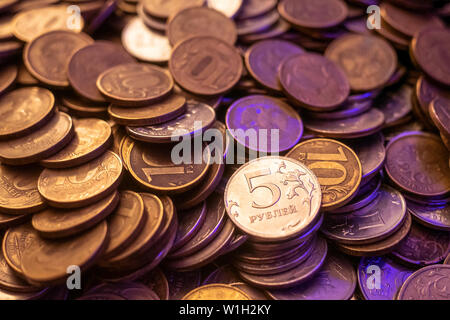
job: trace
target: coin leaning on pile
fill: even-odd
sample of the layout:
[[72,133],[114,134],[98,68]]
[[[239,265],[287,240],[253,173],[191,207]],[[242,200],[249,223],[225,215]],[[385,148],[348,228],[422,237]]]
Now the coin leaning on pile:
[[[380,2],[381,28],[367,28],[375,23],[366,16],[367,0],[168,0],[53,1],[29,5],[15,0],[0,9],[0,262],[0,299],[161,300],[326,300],[449,299],[448,287],[438,285],[450,281],[450,101],[449,22],[437,1],[393,0]],[[76,268],[81,271],[82,290],[68,290],[66,283]],[[68,25],[68,5],[77,5],[82,17]],[[382,274],[381,290],[369,284],[375,265]]]

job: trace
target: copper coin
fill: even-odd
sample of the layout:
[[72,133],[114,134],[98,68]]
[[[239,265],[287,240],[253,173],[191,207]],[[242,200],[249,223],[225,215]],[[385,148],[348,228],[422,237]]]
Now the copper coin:
[[202,286],[193,290],[183,297],[182,300],[251,300],[251,298],[244,292],[237,288],[233,287],[229,285],[221,284],[211,284]]
[[26,135],[41,127],[50,120],[53,115],[55,99],[51,91],[43,88],[35,87],[27,87],[14,90],[0,97],[0,113],[2,120],[2,125],[0,129],[0,139],[8,139]]
[[[242,12],[241,9],[242,6],[244,1],[242,0],[229,0],[225,1],[221,0],[207,0],[207,6],[220,12],[226,16],[227,17],[231,18],[235,16],[238,12]],[[246,1],[246,3],[248,2],[250,1]],[[273,3],[273,0],[269,0],[272,1]]]
[[333,111],[326,112],[302,111],[302,115],[303,114],[308,117],[313,118],[324,120],[334,120],[343,119],[356,116],[361,114],[367,111],[371,108],[373,103],[370,99],[366,101],[346,102],[337,109]]
[[384,127],[391,127],[397,125],[399,122],[410,114],[412,110],[412,98],[413,90],[409,85],[404,85],[399,88],[392,91],[391,90],[386,92],[378,99],[374,102],[374,106],[384,114],[385,122]]
[[227,284],[231,284],[236,283],[242,281],[238,274],[236,273],[234,268],[230,265],[226,264],[225,265],[218,267],[207,276],[202,283],[203,285],[217,283]]
[[287,290],[273,290],[267,291],[268,296],[275,300],[348,300],[353,295],[357,282],[356,274],[351,262],[343,256],[335,253],[331,253],[327,257],[321,270],[310,280],[306,282]]
[[450,76],[448,72],[450,69],[450,63],[446,57],[446,53],[449,51],[450,33],[446,28],[427,28],[416,34],[411,43],[411,51],[415,61],[425,73],[427,75],[434,80],[447,86],[450,86]]
[[429,106],[429,113],[432,120],[439,130],[445,135],[450,136],[450,100],[442,98],[435,98]]
[[249,162],[239,168],[230,179],[225,190],[224,199],[227,212],[231,220],[246,234],[263,241],[276,241],[289,239],[303,232],[315,221],[319,211],[321,200],[320,184],[314,173],[303,164],[290,158],[273,156],[259,158]]
[[378,196],[368,205],[356,211],[342,214],[330,215],[325,219],[321,230],[326,237],[340,243],[351,244],[367,244],[382,240],[392,234],[400,228],[407,214],[406,205],[404,198],[397,190],[385,185],[378,190]]
[[90,118],[95,117],[104,118],[107,113],[107,106],[103,103],[97,103],[81,99],[78,95],[75,95],[75,93],[69,92],[64,95],[61,99],[63,106],[69,108],[70,113],[78,117],[86,117]]
[[399,32],[409,37],[413,37],[416,33],[426,28],[440,27],[444,27],[443,23],[437,16],[429,14],[423,12],[417,13],[408,10],[404,10],[392,4],[387,2],[388,3],[382,3],[380,7],[380,11],[382,19],[394,29]]
[[138,17],[139,17],[148,28],[165,33],[167,29],[167,19],[163,19],[157,18],[148,14],[145,12],[143,3],[142,1],[137,4],[136,9]]
[[201,36],[188,39],[176,45],[172,52],[169,62],[169,68],[176,82],[186,90],[199,95],[216,95],[227,92],[237,83],[241,76],[243,68],[242,60],[236,49],[225,42],[219,39],[207,36]]
[[216,117],[216,113],[214,109],[204,103],[194,100],[188,100],[185,113],[176,118],[166,122],[154,125],[142,127],[127,127],[127,133],[132,137],[137,140],[154,143],[168,143],[177,141],[194,136],[203,132],[214,124]]
[[171,270],[163,270],[166,276],[169,284],[169,300],[179,300],[189,292],[194,289],[200,286],[201,278],[201,272],[198,270],[190,272],[178,272]]
[[450,231],[450,205],[442,206],[422,205],[418,203],[411,201],[407,200],[407,205],[408,211],[417,219],[415,220],[427,227],[434,229],[446,231]]
[[304,121],[306,129],[307,129],[316,134],[332,138],[356,138],[369,136],[380,131],[384,123],[384,114],[375,108],[373,108],[368,111],[357,116],[349,118],[330,121],[319,120],[308,118]]
[[402,241],[407,237],[411,229],[412,223],[412,219],[410,214],[408,213],[401,227],[395,232],[391,235],[384,239],[373,243],[357,245],[351,244],[335,243],[336,247],[341,251],[348,255],[360,257],[361,256],[379,256],[387,254],[393,251],[399,244]]
[[29,215],[25,214],[19,215],[13,215],[0,213],[0,230],[1,230],[20,225],[29,220]]
[[[381,18],[380,28],[374,28],[375,32],[377,33],[390,42],[396,49],[405,51],[409,49],[409,46],[410,38],[394,29],[389,25],[382,19]],[[374,24],[375,20],[371,21],[368,22]]]
[[145,106],[166,96],[170,93],[173,87],[173,79],[165,70],[155,66],[147,64],[140,64],[135,63],[131,64],[124,64],[113,67],[100,74],[96,82],[98,90],[104,95],[107,100],[121,106],[130,106],[132,107]]
[[361,163],[354,151],[344,144],[334,140],[328,139],[312,139],[301,143],[294,147],[286,156],[294,159],[306,165],[316,176],[320,184],[322,196],[321,208],[324,210],[331,210],[342,206],[351,200],[356,194],[359,188],[362,176],[362,168]]
[[[285,151],[289,149],[299,141],[303,133],[303,124],[301,119],[297,112],[281,100],[267,96],[259,95],[252,95],[240,99],[234,102],[228,109],[226,116],[226,124],[229,131],[236,141],[250,150],[266,153],[276,153]],[[250,130],[259,134],[255,139],[251,139],[246,135]],[[266,132],[266,135],[262,138],[260,132]]]
[[83,165],[74,168],[58,170],[56,169],[45,169],[39,177],[38,185],[38,189],[40,193],[52,206],[66,208],[77,208],[91,204],[105,197],[118,187],[123,171],[122,163],[118,155],[108,150],[105,154]]
[[168,18],[174,15],[180,11],[186,8],[195,7],[199,7],[204,4],[205,0],[169,0],[165,1],[157,0],[145,0],[143,2],[144,6],[144,10],[149,14],[156,17],[161,18]]
[[41,82],[54,87],[68,87],[69,83],[67,76],[68,65],[72,55],[77,51],[82,48],[93,43],[93,39],[83,33],[78,33],[71,31],[56,30],[46,33],[34,38],[31,42],[26,45],[23,55],[25,65],[30,73]]
[[129,63],[133,63],[134,59],[120,46],[112,42],[106,41],[98,41],[82,48],[72,55],[68,67],[68,71],[67,73],[70,84],[75,91],[84,98],[97,102],[104,102],[106,101],[97,88],[96,83],[97,79],[101,73],[108,69],[121,64]]
[[182,10],[168,20],[167,34],[170,44],[173,46],[185,40],[190,37],[203,36],[211,36],[222,40],[233,46],[237,39],[237,33],[236,26],[233,21],[218,11],[205,7],[194,7]]
[[179,220],[177,232],[175,240],[171,250],[175,251],[186,244],[188,242],[194,237],[202,226],[206,218],[207,209],[205,201],[199,205],[189,210],[179,213]]
[[407,264],[413,266],[424,266],[439,263],[446,258],[450,249],[450,233],[443,231],[438,231],[426,228],[416,223],[413,223],[410,233],[406,237],[396,248],[392,253],[394,257]]
[[420,76],[417,81],[415,88],[415,98],[416,98],[421,110],[428,115],[430,110],[429,111],[429,106],[431,102],[435,99],[450,99],[450,93],[442,87],[436,85],[424,76]]
[[257,33],[240,36],[239,40],[243,43],[253,43],[262,40],[274,38],[280,36],[284,34],[290,29],[290,25],[289,23],[281,19],[273,25],[263,31]]
[[237,18],[240,19],[246,19],[256,17],[261,15],[272,10],[276,7],[277,1],[275,0],[245,0],[240,11],[239,12]]
[[326,57],[334,62],[342,68],[347,76],[352,90],[357,91],[370,91],[384,86],[389,80],[395,72],[397,65],[397,57],[396,53],[390,44],[380,37],[351,34],[339,38],[333,41],[328,47],[325,53]]
[[116,192],[112,193],[112,194],[92,205],[78,209],[68,210],[61,210],[50,208],[35,214],[32,219],[32,225],[39,233],[41,237],[50,239],[57,238],[63,238],[80,233],[92,227],[111,214],[117,206],[119,202],[119,194]]
[[251,35],[257,33],[266,31],[271,28],[274,24],[278,22],[280,18],[280,16],[277,10],[272,10],[260,16],[238,20],[236,22],[236,26],[239,37]]
[[325,111],[335,109],[347,99],[350,91],[349,83],[346,76],[340,67],[333,62],[318,54],[305,53],[289,57],[284,60],[279,69],[279,80],[284,90],[288,96],[303,107],[315,111]]
[[428,133],[418,132],[410,132],[398,136],[389,142],[386,148],[386,158],[385,169],[390,179],[398,186],[404,190],[415,195],[427,197],[436,196],[442,196],[449,193],[450,189],[450,170],[448,162],[448,151],[442,143],[439,137]]
[[174,88],[174,92],[178,94],[183,95],[186,99],[187,101],[191,100],[195,100],[199,102],[204,103],[210,106],[214,109],[217,110],[220,106],[221,105],[223,100],[223,96],[219,95],[220,96],[199,96],[188,92],[182,89],[177,85],[175,84]]
[[18,74],[18,70],[17,66],[12,64],[13,65],[7,65],[0,68],[0,95],[1,95],[7,91],[15,82],[17,78]]
[[0,165],[0,212],[7,214],[18,215],[34,213],[42,209],[46,206],[37,189],[37,182],[42,169],[35,167],[19,168]]
[[330,28],[338,25],[346,19],[348,10],[345,2],[338,0],[320,0],[316,1],[300,0],[283,0],[278,4],[278,9],[283,18],[287,20],[290,23],[298,27],[309,28]]
[[448,288],[450,281],[450,265],[433,265],[420,269],[407,278],[400,290],[397,296],[397,300],[448,300],[450,292]]
[[70,116],[61,112],[57,112],[47,124],[35,131],[25,136],[6,141],[0,141],[0,160],[4,163],[14,165],[28,164],[40,161],[56,153],[66,146],[70,142],[74,135],[72,120]]
[[14,18],[12,23],[13,33],[15,37],[25,42],[29,42],[39,36],[50,31],[57,30],[70,30],[75,32],[79,32],[83,29],[84,21],[81,16],[74,21],[71,11],[67,10],[67,6],[63,5],[58,6],[53,6],[38,8],[33,8],[33,9],[18,13]]
[[171,47],[167,37],[146,27],[147,26],[138,17],[131,19],[122,32],[122,43],[125,49],[132,55],[138,59],[144,61],[156,63],[161,63],[166,62],[169,60],[171,53]]
[[159,296],[160,300],[168,300],[169,298],[169,288],[168,281],[165,275],[160,268],[158,268],[141,278],[140,280],[152,290]]
[[105,220],[95,227],[77,236],[58,241],[39,239],[24,249],[21,261],[21,266],[24,274],[29,282],[39,284],[45,283],[54,284],[64,282],[67,276],[67,267],[74,265],[78,266],[83,270],[87,269],[97,260],[103,249],[106,243],[108,229]]
[[108,148],[111,143],[111,128],[107,122],[99,119],[94,119],[86,119],[74,120],[74,124],[75,136],[67,146],[57,153],[47,159],[40,161],[41,165],[48,168],[68,168],[80,165],[90,161],[103,153]]
[[251,299],[252,300],[268,300],[267,296],[264,293],[264,292],[245,283],[241,282],[236,282],[238,283],[232,283],[231,286],[239,289],[246,293]]
[[134,126],[142,126],[153,125],[167,122],[176,118],[185,112],[186,108],[186,100],[182,95],[174,94],[163,100],[141,107],[134,108],[130,107],[123,107],[115,105],[109,105],[108,112],[111,118],[118,124]]

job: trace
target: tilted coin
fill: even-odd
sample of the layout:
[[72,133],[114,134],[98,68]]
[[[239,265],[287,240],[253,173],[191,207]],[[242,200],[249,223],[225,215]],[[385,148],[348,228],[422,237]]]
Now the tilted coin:
[[9,228],[20,225],[29,220],[29,216],[27,214],[15,215],[6,214],[0,213],[0,228],[1,230]]
[[302,115],[303,114],[311,118],[326,120],[335,120],[348,118],[359,115],[367,111],[371,108],[373,103],[370,99],[366,101],[359,101],[351,102],[349,101],[340,106],[339,108],[333,111],[325,112],[302,111]]
[[17,78],[18,74],[18,67],[15,65],[5,65],[7,66],[2,66],[0,69],[0,94],[2,94],[8,90],[15,82]]
[[177,94],[173,94],[165,99],[145,106],[133,108],[134,107],[122,107],[113,104],[109,106],[108,111],[109,115],[117,124],[133,126],[143,126],[160,124],[175,119],[186,111],[186,99],[182,96]]
[[443,98],[445,102],[445,100],[450,99],[450,93],[443,87],[437,85],[424,76],[420,76],[417,81],[415,87],[415,93],[413,101],[417,99],[418,105],[419,103],[420,108],[424,113],[428,115],[430,110],[429,109],[430,103],[435,99],[439,99]]
[[[226,116],[226,124],[228,129],[235,140],[242,145],[251,150],[266,153],[276,153],[285,151],[289,149],[299,141],[303,133],[303,124],[301,119],[297,112],[287,104],[280,100],[268,96],[258,95],[252,95],[237,100],[228,108]],[[255,134],[253,139],[246,135],[252,130]],[[265,136],[261,136],[261,132],[266,132]]]
[[234,268],[230,265],[226,264],[225,265],[218,267],[207,276],[206,277],[202,283],[203,285],[210,284],[218,283],[227,284],[231,284],[236,283],[241,281],[241,279],[237,273],[236,273]]
[[201,275],[200,270],[189,272],[177,272],[173,270],[166,270],[165,268],[164,272],[167,278],[169,285],[169,300],[179,300],[188,293],[196,288],[200,286],[202,273]]
[[450,265],[433,265],[418,270],[406,279],[399,292],[397,298],[399,300],[449,300],[450,296],[449,284],[450,282]]
[[96,102],[104,102],[106,101],[97,88],[96,83],[98,77],[101,73],[110,68],[122,64],[129,63],[133,63],[134,59],[120,46],[112,42],[106,41],[98,41],[82,48],[72,55],[68,67],[67,75],[71,86],[78,94],[87,99]]
[[205,285],[193,290],[183,297],[182,300],[252,300],[249,296],[241,290],[236,288],[229,285],[221,284],[211,284],[209,285]]
[[41,82],[54,87],[68,87],[69,83],[67,76],[68,67],[71,56],[78,50],[88,45],[93,43],[93,39],[83,33],[78,33],[67,30],[57,30],[45,33],[35,38],[25,46],[23,56],[25,65],[30,73]]
[[270,11],[276,7],[277,1],[275,0],[246,0],[243,4],[241,9],[238,14],[237,18],[240,19],[246,19],[256,17]]
[[240,10],[242,6],[244,1],[242,0],[231,0],[227,1],[219,0],[207,0],[207,5],[208,7],[216,10],[222,13],[226,16],[230,18],[234,17]]
[[439,137],[432,134],[421,132],[410,132],[398,136],[389,142],[386,148],[386,156],[385,169],[389,177],[397,186],[406,191],[415,195],[427,197],[444,195],[450,193],[450,169],[448,163],[448,151],[442,143]]
[[67,268],[74,265],[79,266],[81,270],[85,270],[91,266],[98,258],[102,251],[106,243],[108,228],[105,220],[95,227],[77,236],[58,241],[46,240],[39,238],[29,246],[24,249],[21,262],[22,271],[28,281],[32,283],[40,284],[44,283],[53,284],[64,282],[67,276]]
[[240,37],[240,41],[244,43],[253,43],[262,40],[271,39],[284,34],[290,29],[290,24],[284,20],[281,19],[269,28],[261,32],[252,34],[244,35]]
[[172,46],[173,46],[185,40],[190,37],[201,36],[211,36],[223,40],[233,46],[237,39],[237,33],[236,26],[233,21],[218,11],[204,7],[192,7],[180,11],[175,15],[169,19],[167,29],[167,35]]
[[69,144],[57,153],[46,159],[40,161],[41,165],[48,168],[68,168],[80,165],[90,161],[103,153],[108,148],[111,143],[111,128],[108,123],[102,120],[90,118],[91,119],[84,119],[74,120],[74,125],[75,135]]
[[362,168],[361,163],[354,151],[344,144],[334,140],[328,139],[312,139],[300,143],[285,155],[306,165],[316,176],[320,184],[322,196],[321,208],[325,210],[330,210],[342,206],[351,200],[356,194],[360,185],[362,174]]
[[122,106],[129,106],[134,107],[141,106],[145,106],[168,95],[172,89],[174,83],[172,78],[165,70],[155,66],[147,64],[140,64],[134,63],[132,64],[122,64],[108,69],[98,76],[96,84],[98,89],[105,97],[109,101]]
[[6,141],[0,141],[0,160],[4,163],[14,165],[18,165],[34,163],[46,158],[56,153],[66,146],[70,142],[74,135],[73,124],[70,116],[62,112],[57,112],[49,122],[37,130],[25,136]]
[[169,300],[169,286],[168,281],[165,275],[161,269],[159,268],[158,268],[153,271],[139,279],[141,281],[157,294],[159,296],[160,300]]
[[70,10],[67,10],[67,6],[63,5],[59,6],[55,6],[36,8],[22,12],[16,15],[12,23],[13,31],[14,36],[23,41],[29,42],[38,36],[50,31],[57,30],[70,30],[75,32],[79,32],[83,29],[84,23],[84,19],[80,16],[74,23],[70,24],[67,22],[74,18],[72,18]]
[[175,251],[186,244],[190,240],[194,237],[202,226],[205,221],[207,211],[206,202],[204,202],[199,205],[189,210],[184,211],[179,213],[179,220],[177,232],[175,240],[171,250]]
[[163,19],[152,16],[147,13],[144,9],[143,1],[142,1],[137,4],[136,9],[138,17],[140,18],[149,29],[154,29],[152,30],[157,31],[165,33],[167,29],[167,19]]
[[14,215],[30,214],[42,210],[46,206],[37,189],[37,182],[42,170],[37,167],[17,168],[4,165],[0,165],[0,212],[7,214]]
[[263,15],[251,18],[236,20],[237,34],[238,32],[239,37],[245,36],[266,31],[279,21],[280,16],[277,10],[272,10],[263,14]]
[[107,114],[107,106],[103,103],[97,103],[90,101],[84,100],[80,97],[74,93],[69,92],[64,95],[61,99],[63,106],[69,109],[70,113],[77,117],[86,117],[90,118],[95,117],[104,118]]
[[397,54],[388,42],[378,37],[352,34],[338,38],[329,45],[325,53],[326,57],[341,66],[347,76],[352,90],[357,91],[370,91],[384,86],[392,76],[397,66]]
[[450,100],[445,99],[441,98],[435,98],[429,106],[429,113],[431,118],[434,123],[443,134],[450,137]]
[[201,95],[216,95],[224,93],[231,89],[237,83],[241,76],[243,68],[242,60],[235,48],[217,38],[206,36],[201,36],[188,39],[180,43],[173,49],[171,57],[169,61],[169,68],[176,82],[183,88],[193,93]]
[[2,125],[0,129],[0,139],[8,139],[23,136],[30,133],[48,122],[53,115],[55,99],[51,91],[43,88],[35,87],[17,89],[6,94],[0,98],[0,115],[2,119]]
[[60,210],[52,208],[49,208],[33,215],[32,222],[33,228],[36,229],[41,237],[50,239],[57,238],[63,238],[80,233],[92,227],[111,214],[117,206],[119,202],[119,194],[115,192],[94,204],[77,209],[69,210]]
[[434,229],[446,231],[450,231],[450,205],[442,206],[422,205],[412,201],[407,200],[407,206],[408,210],[416,219],[420,223],[427,227]]
[[413,90],[410,86],[404,85],[399,88],[393,91],[389,91],[387,92],[377,100],[375,101],[374,106],[384,114],[385,122],[384,127],[396,126],[399,122],[410,114],[412,110],[412,101],[411,101]]
[[186,8],[202,6],[206,0],[170,0],[166,1],[156,0],[145,0],[143,2],[144,6],[144,10],[151,15],[160,18],[168,18],[173,15]]
[[227,212],[231,220],[235,223],[237,227],[253,237],[266,241],[285,240],[301,233],[315,220],[318,214],[321,202],[321,196],[320,185],[314,173],[304,165],[297,161],[286,157],[263,157],[249,162],[239,168],[230,179],[225,190],[224,199]]
[[[315,111],[326,111],[335,109],[346,100],[350,92],[350,88],[349,83],[345,74],[340,67],[330,60],[318,54],[308,53],[303,53],[286,58],[279,68],[279,80],[284,91],[290,98],[303,107]],[[320,92],[319,96],[316,92]]]
[[38,186],[39,192],[43,198],[53,206],[65,208],[77,208],[91,204],[105,197],[118,187],[123,171],[122,162],[118,155],[108,150],[105,154],[83,165],[74,168],[58,170],[52,169],[45,169],[39,177]]

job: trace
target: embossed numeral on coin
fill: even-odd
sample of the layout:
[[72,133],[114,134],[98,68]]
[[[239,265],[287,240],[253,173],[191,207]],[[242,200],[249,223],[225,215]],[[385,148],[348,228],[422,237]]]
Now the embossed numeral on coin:
[[244,174],[249,188],[250,193],[253,193],[256,189],[261,188],[266,188],[271,191],[272,195],[271,203],[268,205],[260,205],[253,201],[252,203],[252,207],[261,209],[270,207],[277,203],[281,196],[281,192],[280,188],[276,185],[272,183],[267,183],[261,184],[257,186],[253,186],[251,180],[258,177],[264,176],[271,175],[271,172],[269,168],[254,171]]
[[[348,160],[342,148],[343,147],[337,147],[338,152],[337,154],[319,153],[306,153],[306,160],[316,160],[321,162],[312,163],[308,167],[314,171],[318,177],[319,183],[326,186],[333,185],[337,185],[343,182],[347,175],[347,171],[344,166],[336,162],[337,161],[347,162]],[[342,173],[340,177],[321,177],[318,174],[318,170],[336,170]]]

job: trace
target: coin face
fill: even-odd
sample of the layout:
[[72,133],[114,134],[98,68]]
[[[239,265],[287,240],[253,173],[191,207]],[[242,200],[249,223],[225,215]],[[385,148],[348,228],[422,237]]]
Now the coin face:
[[111,68],[100,74],[97,80],[97,89],[105,96],[107,100],[122,106],[144,106],[164,97],[169,94],[173,87],[173,80],[169,74],[164,70],[155,66],[147,64],[138,64],[135,63],[119,65]]
[[[342,70],[333,62],[318,54],[304,53],[292,56],[284,60],[279,69],[279,80],[286,94],[303,107],[313,110],[321,111],[334,109],[344,102],[347,98],[350,92],[350,87],[346,76]],[[319,96],[317,92],[321,93]]]
[[66,240],[56,241],[46,240],[39,238],[24,250],[22,258],[22,269],[25,276],[29,282],[39,284],[58,282],[67,277],[67,270],[69,266],[76,265],[83,269],[95,262],[101,252],[106,242],[108,229],[106,221],[103,221],[93,228],[75,237],[67,238]]
[[54,108],[55,98],[51,91],[43,88],[35,87],[27,87],[14,90],[4,95],[0,98],[0,115],[2,119],[2,125],[0,128],[0,139],[9,139],[14,137],[23,136],[33,131],[47,122],[52,117]]
[[185,40],[190,37],[201,36],[211,36],[222,40],[233,46],[237,39],[237,31],[234,22],[218,11],[204,7],[194,7],[185,9],[179,12],[169,20],[167,31],[167,35],[172,46],[173,46]]
[[357,91],[370,91],[384,86],[389,80],[394,73],[397,66],[397,57],[396,53],[390,44],[386,41],[379,37],[353,34],[341,37],[333,41],[328,47],[325,53],[325,56],[340,66],[344,71],[347,76],[352,90]]
[[448,52],[450,44],[450,32],[445,28],[427,28],[417,33],[413,39],[411,45],[411,49],[414,59],[423,71],[432,79],[447,86],[450,86],[450,76],[448,72],[450,69],[450,63],[446,57],[446,53]]
[[27,44],[24,50],[24,62],[29,72],[40,81],[48,85],[56,87],[68,87],[69,83],[67,76],[67,72],[70,59],[73,54],[80,49],[94,42],[92,38],[85,34],[66,30],[58,30],[45,33],[38,37],[33,39],[30,43]]
[[270,11],[276,7],[277,1],[275,0],[246,0],[243,4],[241,9],[238,14],[238,19],[246,19],[256,17]]
[[358,190],[362,176],[362,167],[360,161],[354,151],[344,144],[334,140],[328,139],[312,139],[301,143],[294,147],[286,156],[294,159],[306,165],[316,176],[320,184],[322,196],[321,208],[325,210],[329,210],[342,206],[353,198]]
[[40,162],[41,165],[48,168],[70,168],[88,162],[102,153],[108,148],[111,142],[111,128],[107,122],[99,119],[87,118],[89,119],[84,119],[74,120],[75,135],[69,144],[56,154]]
[[193,290],[183,297],[182,300],[252,300],[248,295],[238,288],[223,284],[209,284],[211,285],[206,285]]
[[419,104],[420,108],[424,113],[428,114],[429,110],[429,106],[432,101],[437,98],[450,99],[450,93],[442,87],[436,85],[432,82],[425,76],[420,76],[417,81],[415,88],[415,96]]
[[43,209],[45,205],[37,189],[37,183],[39,176],[42,171],[40,168],[36,167],[19,168],[0,165],[0,212],[8,214],[23,214],[32,213]]
[[435,229],[446,231],[450,231],[450,206],[439,206],[423,205],[407,200],[407,204],[408,210],[417,220],[425,226],[430,228]]
[[281,240],[290,238],[307,229],[316,218],[318,214],[321,202],[321,194],[319,181],[311,170],[296,160],[283,157],[262,157],[249,162],[238,169],[229,180],[225,190],[224,199],[227,212],[231,220],[242,230],[253,237],[267,241]]
[[242,60],[235,48],[219,39],[207,36],[201,36],[188,39],[180,43],[173,49],[171,57],[169,61],[169,68],[176,82],[185,89],[195,94],[204,95],[216,95],[224,93],[232,88],[239,80],[241,76],[243,68]]
[[72,120],[70,116],[62,112],[57,112],[49,122],[41,128],[26,136],[6,141],[0,141],[0,160],[5,163],[14,165],[27,164],[37,162],[59,151],[70,142],[74,134]]
[[[226,123],[227,127],[234,139],[242,145],[251,150],[270,153],[285,151],[289,149],[299,141],[303,133],[303,123],[297,112],[292,109],[289,105],[280,100],[268,96],[258,95],[252,95],[235,101],[229,108],[226,115]],[[256,133],[257,139],[251,139],[245,135],[252,130]],[[260,136],[261,131],[266,132],[267,136],[263,138]],[[261,140],[265,138],[265,143]]]
[[409,85],[404,85],[399,88],[392,91],[389,91],[378,100],[374,105],[384,114],[385,122],[384,127],[391,127],[396,125],[404,119],[411,113],[412,109],[412,99],[413,89]]
[[329,28],[338,25],[346,19],[348,10],[346,5],[343,1],[337,0],[321,0],[317,1],[299,0],[284,0],[279,3],[278,9],[283,18],[285,19],[295,26],[306,28]]
[[450,190],[450,169],[448,163],[448,151],[437,136],[431,134],[420,132],[413,132],[401,135],[391,141],[386,148],[386,156],[385,169],[391,180],[402,189],[416,195],[428,197],[446,195]]
[[421,269],[412,274],[405,282],[399,291],[397,299],[400,300],[448,300],[449,296],[448,288],[448,284],[450,281],[450,265],[433,265]]
[[256,43],[249,48],[245,55],[245,63],[248,70],[253,77],[257,81],[267,88],[278,91],[281,91],[281,87],[277,80],[278,69],[284,59],[293,55],[302,53],[305,51],[298,46],[290,42],[281,40],[274,39],[272,40],[267,40]]
[[61,170],[45,169],[39,177],[38,186],[38,190],[43,197],[55,207],[71,208],[84,206],[92,203],[104,197],[115,189],[120,181],[122,173],[122,163],[118,155],[108,150],[105,154],[83,165],[73,168]]
[[277,10],[272,10],[260,16],[238,20],[236,22],[237,32],[240,37],[250,35],[256,33],[262,32],[266,30],[275,24],[281,18]]
[[159,267],[158,268],[145,276],[140,280],[152,290],[159,296],[160,300],[168,300],[169,298],[169,288],[168,281],[165,275]]
[[432,120],[439,130],[449,137],[450,137],[450,100],[443,98],[435,98],[429,106],[429,113]]
[[207,5],[208,7],[216,10],[222,13],[227,17],[231,18],[235,16],[240,10],[243,4],[243,0],[232,0],[228,1],[216,0],[207,0]]
[[[35,38],[47,32],[55,30],[70,30],[74,32],[80,32],[84,26],[84,19],[80,16],[74,21],[70,10],[67,10],[67,6],[55,6],[36,8],[18,13],[15,17],[12,23],[13,33],[15,37],[25,42],[29,42]],[[74,23],[68,23],[68,21],[72,22]]]
[[61,210],[53,208],[49,208],[33,215],[32,222],[33,228],[37,230],[41,237],[50,239],[57,238],[63,238],[83,232],[96,224],[112,213],[119,203],[119,194],[115,192],[94,204],[82,208],[70,210]]
[[144,9],[147,13],[158,18],[166,19],[186,8],[195,7],[200,7],[204,4],[205,0],[147,0],[143,1]]
[[205,220],[207,211],[206,202],[204,202],[199,205],[189,210],[183,211],[180,215],[177,232],[174,244],[171,250],[176,250],[181,247],[189,241],[198,232],[200,228],[203,224]]
[[112,42],[106,41],[96,41],[94,43],[84,47],[73,54],[70,60],[67,73],[70,84],[75,91],[84,98],[97,102],[104,102],[106,101],[97,88],[96,83],[98,77],[101,73],[110,68],[122,64],[129,63],[133,63],[134,59],[120,46]]

